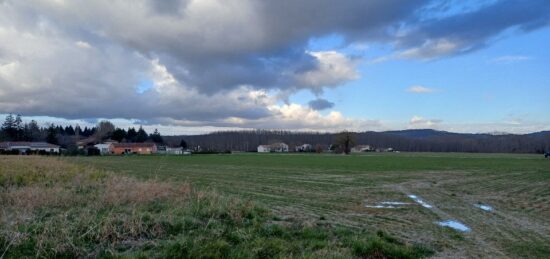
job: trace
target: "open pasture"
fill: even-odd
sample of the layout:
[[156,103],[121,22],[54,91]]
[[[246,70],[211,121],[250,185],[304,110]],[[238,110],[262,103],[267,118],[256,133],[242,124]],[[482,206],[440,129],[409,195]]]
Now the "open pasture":
[[[395,154],[373,154],[348,156],[307,154],[243,154],[221,155],[97,157],[64,158],[70,161],[133,177],[174,182],[189,182],[203,189],[212,189],[225,195],[247,199],[263,204],[281,218],[374,231],[383,230],[402,240],[424,244],[436,251],[435,257],[512,257],[540,258],[550,256],[550,161],[536,155],[479,154],[399,153]],[[435,223],[447,220],[455,220],[468,227],[468,231],[461,231],[441,226]],[[415,195],[431,207],[423,206],[411,199],[409,195]]]

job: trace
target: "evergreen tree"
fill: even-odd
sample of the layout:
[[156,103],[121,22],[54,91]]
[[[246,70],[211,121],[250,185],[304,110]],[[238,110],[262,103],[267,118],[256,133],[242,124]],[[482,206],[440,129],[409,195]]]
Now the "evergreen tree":
[[161,135],[158,131],[159,130],[155,129],[154,133],[150,134],[150,136],[149,136],[152,141],[156,143],[164,143],[163,139]]
[[35,120],[31,120],[31,122],[26,125],[25,136],[26,140],[31,141],[36,141],[40,140],[42,135],[41,132],[40,128]]
[[16,137],[16,130],[15,123],[15,119],[13,116],[13,114],[10,114],[6,116],[5,120],[2,125],[1,130],[5,140],[10,141],[14,141]]
[[125,130],[124,129],[116,128],[111,137],[114,141],[115,140],[119,142],[123,142],[122,141],[127,138],[127,134]]
[[48,127],[47,131],[46,142],[50,143],[51,144],[58,144],[57,132],[56,127],[52,124]]
[[148,135],[144,129],[140,126],[139,130],[138,130],[136,138],[136,142],[141,143],[145,142],[148,138]]
[[70,125],[66,127],[65,126],[65,131],[66,135],[70,135],[71,136],[75,135],[75,131],[71,125]]
[[82,131],[81,127],[77,124],[75,127],[74,132],[75,130],[75,135],[78,136],[82,135]]
[[90,129],[89,131],[88,127],[85,126],[84,131],[83,129],[81,135],[84,137],[88,137],[92,134],[90,134]]
[[137,131],[132,127],[133,128],[129,128],[127,134],[127,141],[130,142],[136,142],[137,135]]
[[14,122],[14,135],[15,133],[14,140],[17,141],[22,141],[24,137],[24,126],[21,115],[18,114],[15,119]]

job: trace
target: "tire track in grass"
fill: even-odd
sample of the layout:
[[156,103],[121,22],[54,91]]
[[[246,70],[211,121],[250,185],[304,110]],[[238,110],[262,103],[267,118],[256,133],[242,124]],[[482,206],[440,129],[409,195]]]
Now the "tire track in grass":
[[[465,237],[471,239],[474,243],[491,252],[489,254],[499,258],[508,258],[504,252],[500,249],[492,242],[488,241],[484,238],[477,232],[475,228],[469,227],[470,230],[466,232],[460,232],[465,234]],[[422,206],[422,202],[418,204],[435,214],[441,220],[456,220],[458,218],[444,211],[436,205],[438,204],[430,203],[430,201],[422,200],[430,206]],[[402,193],[408,197],[414,196],[418,197],[402,184],[396,186],[398,191]],[[468,218],[468,221],[475,221],[476,219],[472,218]],[[458,222],[464,222],[464,220],[458,220]],[[485,254],[487,251],[479,251]],[[435,195],[439,195],[436,192]]]

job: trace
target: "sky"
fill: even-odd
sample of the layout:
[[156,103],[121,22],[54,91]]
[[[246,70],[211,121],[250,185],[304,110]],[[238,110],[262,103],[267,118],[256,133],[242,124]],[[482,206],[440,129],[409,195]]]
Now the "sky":
[[157,128],[164,135],[197,134],[223,130],[254,129],[277,129],[331,132],[343,130],[370,131],[429,129],[475,133],[499,132],[522,133],[550,130],[550,47],[550,1],[544,0],[343,0],[287,0],[271,1],[249,0],[116,0],[0,0],[0,118],[10,113],[23,115],[25,120],[36,119],[39,123],[76,124],[90,126],[106,118],[120,127],[143,125],[147,130]]

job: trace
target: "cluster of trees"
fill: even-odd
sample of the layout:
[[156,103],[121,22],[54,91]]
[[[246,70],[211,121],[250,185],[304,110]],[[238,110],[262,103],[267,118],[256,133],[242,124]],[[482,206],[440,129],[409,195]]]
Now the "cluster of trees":
[[110,121],[101,121],[94,127],[85,127],[82,129],[79,125],[73,126],[65,126],[49,124],[44,127],[40,127],[36,121],[24,122],[21,115],[8,114],[0,128],[0,141],[44,141],[53,144],[59,144],[63,146],[71,146],[81,139],[92,138],[97,142],[109,139],[115,140],[121,142],[135,142],[137,143],[151,141],[157,143],[163,143],[164,141],[160,133],[156,129],[153,133],[149,134],[140,126],[137,130],[133,127],[126,129],[116,128]]
[[165,142],[176,145],[183,139],[192,147],[200,146],[202,150],[223,151],[229,150],[236,151],[255,151],[259,145],[281,142],[288,144],[292,148],[307,143],[317,147],[322,147],[326,150],[330,148],[336,152],[349,152],[352,147],[359,144],[369,145],[379,148],[392,148],[399,151],[422,152],[448,152],[497,153],[541,153],[550,150],[550,132],[542,132],[520,135],[511,134],[503,135],[479,134],[465,134],[453,133],[431,130],[413,130],[378,132],[354,132],[334,133],[304,132],[258,130],[248,130],[246,131],[238,131],[216,132],[202,135],[182,136],[165,136]]
[[81,139],[92,138],[98,142],[108,139],[124,142],[146,142],[165,143],[172,146],[193,147],[205,151],[256,151],[258,145],[284,142],[292,148],[306,143],[314,146],[316,151],[330,149],[339,153],[349,153],[351,148],[359,143],[381,148],[391,148],[402,151],[421,152],[478,152],[527,153],[543,153],[550,150],[550,131],[519,135],[463,134],[429,130],[413,130],[378,132],[362,132],[356,133],[350,132],[332,133],[279,131],[267,130],[230,131],[190,136],[163,136],[156,130],[149,135],[141,126],[137,129],[132,127],[126,129],[118,128],[109,121],[101,121],[94,127],[81,129],[78,125],[74,126],[62,126],[49,124],[41,128],[36,121],[24,122],[20,115],[15,116],[10,114],[1,125],[0,132],[0,141],[44,141],[66,147],[72,146]]

